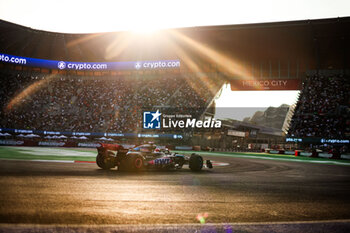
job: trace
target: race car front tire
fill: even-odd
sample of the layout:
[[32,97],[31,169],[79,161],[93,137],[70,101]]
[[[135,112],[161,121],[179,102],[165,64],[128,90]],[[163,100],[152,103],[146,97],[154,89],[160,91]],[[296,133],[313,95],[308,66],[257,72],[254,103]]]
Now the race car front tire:
[[193,171],[201,171],[201,170],[203,166],[203,160],[202,156],[198,155],[193,153],[190,158],[189,161],[189,168]]

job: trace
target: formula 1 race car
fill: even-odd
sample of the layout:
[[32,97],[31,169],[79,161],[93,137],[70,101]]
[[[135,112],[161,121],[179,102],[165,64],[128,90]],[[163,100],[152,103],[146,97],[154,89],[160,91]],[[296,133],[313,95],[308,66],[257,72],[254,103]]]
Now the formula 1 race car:
[[[124,149],[122,145],[114,144],[108,144],[100,143],[100,147],[97,147],[98,153],[96,160],[96,164],[101,168],[107,170],[118,166],[118,170],[131,171],[140,171],[146,169],[180,169],[187,163],[192,171],[200,171],[203,167],[204,160],[200,155],[193,153],[190,157],[176,153],[172,153],[166,149],[160,149],[152,144],[146,144],[129,149]],[[206,168],[213,168],[211,160],[206,160]]]

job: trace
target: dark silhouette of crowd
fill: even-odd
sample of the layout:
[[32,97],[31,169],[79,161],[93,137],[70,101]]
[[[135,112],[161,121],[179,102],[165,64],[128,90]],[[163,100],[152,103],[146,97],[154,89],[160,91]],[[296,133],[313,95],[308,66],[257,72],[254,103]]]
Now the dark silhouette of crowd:
[[199,117],[221,86],[223,81],[213,80],[203,82],[200,78],[193,76],[185,76],[178,74],[160,74],[116,76],[87,77],[77,76],[45,74],[29,74],[6,70],[1,70],[0,75],[0,102],[1,106],[0,117],[0,127],[5,128],[57,131],[96,132],[115,132],[120,133],[135,132],[142,127],[142,111],[165,107],[188,110],[187,114],[191,114],[195,117]]
[[303,88],[300,94],[292,120],[289,131],[289,136],[296,137],[318,137],[339,139],[349,137],[350,118],[349,109],[350,98],[349,94],[350,86],[350,82],[348,77],[341,75],[318,75],[316,74],[307,78],[303,84]]

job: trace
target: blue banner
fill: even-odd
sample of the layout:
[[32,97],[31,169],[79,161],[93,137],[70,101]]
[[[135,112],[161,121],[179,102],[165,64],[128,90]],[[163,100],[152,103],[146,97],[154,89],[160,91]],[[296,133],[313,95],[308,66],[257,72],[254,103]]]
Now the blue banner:
[[183,139],[183,135],[177,134],[156,134],[138,133],[140,134],[134,133],[113,133],[91,132],[65,132],[53,131],[31,130],[18,129],[4,128],[0,128],[0,132],[5,132],[19,134],[33,134],[50,135],[56,135],[77,136],[88,136],[98,137],[105,136],[114,137],[143,138],[166,138],[179,139]]
[[48,60],[32,58],[25,57],[21,57],[5,54],[0,53],[0,62],[4,62],[14,64],[35,67],[52,69],[67,70],[77,70],[75,71],[84,70],[95,71],[118,70],[148,70],[169,69],[180,68],[180,60],[169,60],[147,61],[139,61],[117,62],[78,62],[62,61]]
[[313,143],[330,144],[349,144],[350,142],[350,140],[348,139],[340,139],[328,138],[310,137],[303,138],[287,137],[285,142],[305,143]]

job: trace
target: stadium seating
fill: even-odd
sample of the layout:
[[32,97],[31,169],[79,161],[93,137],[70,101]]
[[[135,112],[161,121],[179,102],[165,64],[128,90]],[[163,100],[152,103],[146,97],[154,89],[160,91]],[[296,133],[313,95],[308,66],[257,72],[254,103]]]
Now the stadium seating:
[[164,107],[185,110],[197,118],[201,115],[223,83],[222,81],[214,80],[205,83],[197,77],[184,76],[173,74],[161,74],[133,76],[90,77],[35,74],[30,75],[13,71],[0,71],[0,85],[4,87],[0,91],[1,116],[0,127],[7,128],[62,131],[99,132],[133,132],[142,126],[142,110],[147,109],[160,108]]
[[312,137],[335,138],[339,139],[349,137],[349,129],[350,125],[349,116],[349,104],[350,98],[349,94],[350,84],[349,77],[341,75],[314,75],[307,78],[303,85],[291,123],[289,131],[289,136],[296,137]]

